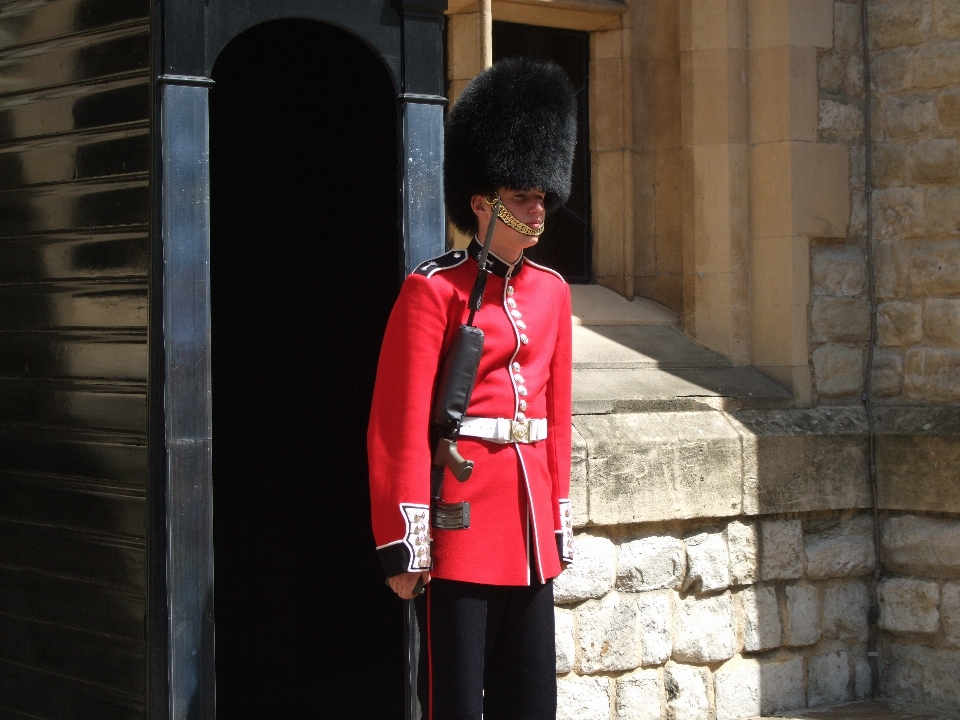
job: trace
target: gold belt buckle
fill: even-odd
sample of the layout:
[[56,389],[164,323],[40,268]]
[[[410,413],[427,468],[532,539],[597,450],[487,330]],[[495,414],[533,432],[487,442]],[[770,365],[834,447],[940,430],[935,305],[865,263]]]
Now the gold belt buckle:
[[529,426],[527,421],[511,421],[511,436],[514,442],[528,443],[529,435]]

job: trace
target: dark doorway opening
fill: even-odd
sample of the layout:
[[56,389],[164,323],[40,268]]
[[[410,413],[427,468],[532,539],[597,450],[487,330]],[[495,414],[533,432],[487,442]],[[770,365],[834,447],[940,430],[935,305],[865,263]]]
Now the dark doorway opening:
[[592,250],[589,124],[589,77],[589,33],[585,32],[504,22],[493,22],[493,60],[521,56],[553,61],[562,67],[570,78],[577,95],[578,109],[578,135],[573,167],[571,195],[567,203],[554,211],[548,220],[543,235],[537,245],[527,252],[530,258],[557,271],[570,283],[591,283],[591,256]]
[[399,288],[400,258],[396,95],[388,70],[372,50],[355,37],[335,27],[305,20],[280,20],[257,26],[235,38],[218,57],[210,99],[213,443],[217,714],[224,718],[398,718],[403,710],[401,605],[385,588],[369,525],[365,432],[379,346],[390,308]]

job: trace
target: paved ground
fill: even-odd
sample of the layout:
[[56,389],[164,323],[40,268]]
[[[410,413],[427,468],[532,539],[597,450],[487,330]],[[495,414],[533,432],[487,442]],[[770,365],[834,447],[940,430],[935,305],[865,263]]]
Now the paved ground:
[[[779,717],[793,718],[799,720],[958,720],[959,715],[943,711],[938,711],[914,706],[896,705],[885,702],[858,702],[829,708],[785,713]],[[759,720],[775,720],[769,717]]]

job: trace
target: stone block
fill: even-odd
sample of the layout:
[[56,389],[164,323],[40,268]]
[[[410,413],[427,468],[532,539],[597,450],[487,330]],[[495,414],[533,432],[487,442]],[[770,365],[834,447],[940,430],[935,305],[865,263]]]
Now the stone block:
[[904,361],[905,389],[907,397],[913,400],[942,404],[960,402],[960,349],[916,349],[907,351]]
[[844,522],[840,522],[816,532],[808,532],[805,536],[806,574],[809,579],[814,580],[866,575],[872,571],[875,565],[875,553],[873,519],[871,515],[860,515]]
[[571,677],[557,679],[557,720],[610,720],[610,680],[605,677]]
[[708,672],[706,668],[679,664],[671,661],[666,664],[664,674],[664,681],[667,709],[666,720],[702,720],[708,716],[709,710],[708,687]]
[[869,303],[859,298],[843,297],[816,297],[813,302],[811,310],[811,328],[814,342],[863,342],[870,338],[870,310]]
[[938,120],[941,131],[948,133],[960,130],[960,89],[943,91],[939,97],[937,110]]
[[671,595],[665,591],[639,594],[635,600],[639,617],[641,649],[641,661],[643,666],[661,665],[669,659],[672,652],[672,641],[671,630],[672,624]]
[[682,584],[686,571],[686,559],[683,544],[679,539],[671,536],[653,536],[629,541],[620,545],[617,569],[617,590],[629,592],[640,592],[668,588],[677,588]]
[[958,139],[933,139],[919,142],[912,147],[910,153],[910,164],[911,178],[915,183],[928,184],[935,184],[954,183],[960,180],[960,152],[958,152]]
[[960,345],[960,299],[927,299],[923,306],[923,328],[924,334],[929,341],[936,344],[954,346]]
[[616,575],[616,551],[612,542],[607,538],[581,534],[574,538],[576,562],[567,568],[554,582],[554,591],[555,601],[561,604],[602,597],[613,588]]
[[741,453],[739,436],[719,414],[704,412],[656,412],[658,413],[578,416],[575,422],[588,443],[590,458],[589,512],[591,522],[601,526],[670,519],[731,516],[740,513],[742,493]]
[[762,689],[761,704],[761,714],[766,715],[771,715],[782,710],[801,708],[805,706],[803,660],[800,656],[784,660],[778,659],[760,663],[760,685]]
[[915,295],[933,297],[960,293],[960,240],[930,240],[913,244],[908,265],[911,286]]
[[809,707],[814,707],[841,703],[849,699],[848,692],[850,669],[849,655],[845,651],[837,651],[824,655],[814,656],[807,659],[808,677],[807,703]]
[[862,93],[862,61],[859,53],[840,53],[833,52],[822,55],[818,67],[818,82],[821,92],[849,95],[858,95]]
[[570,498],[575,528],[581,528],[586,524],[588,516],[587,474],[586,443],[574,426],[572,430],[572,442],[571,467]]
[[960,84],[960,41],[933,41],[925,44],[914,52],[910,64],[910,78],[914,87],[925,88],[955,87]]
[[882,347],[901,347],[920,342],[923,336],[922,319],[922,303],[914,301],[890,301],[879,304],[877,316],[878,345]]
[[935,98],[931,95],[911,95],[909,96],[887,96],[882,99],[880,110],[885,133],[888,138],[909,138],[935,130],[937,119]]
[[812,645],[820,639],[821,632],[819,591],[816,586],[808,585],[794,585],[786,587],[786,623],[785,644],[789,646],[799,646]]
[[716,720],[740,720],[759,716],[761,711],[761,696],[764,690],[761,686],[760,667],[756,661],[734,659],[727,663],[714,674],[714,692],[716,712]]
[[775,590],[773,586],[752,586],[737,593],[741,614],[743,633],[743,647],[746,652],[758,652],[779,647],[781,643],[782,629],[779,613],[779,608]]
[[861,21],[859,4],[854,3],[834,2],[834,49],[859,50],[861,46]]
[[751,523],[744,523],[736,520],[729,523],[725,529],[728,549],[729,561],[730,579],[733,585],[749,585],[757,582],[759,571],[757,533],[755,526]]
[[578,672],[584,674],[635,669],[640,665],[640,624],[636,605],[630,595],[621,595],[614,592],[599,600],[590,600],[576,609],[579,651]]
[[933,633],[938,631],[940,623],[939,602],[939,587],[937,582],[907,578],[884,578],[879,586],[880,619],[879,624],[882,629],[895,633]]
[[812,294],[817,295],[851,297],[859,295],[865,290],[865,270],[866,266],[864,254],[859,248],[842,246],[819,246],[812,249]]
[[785,140],[802,140],[810,142],[817,140],[817,52],[815,48],[784,45],[777,47],[756,48],[752,45],[747,57],[747,79],[750,102],[749,126],[751,142],[767,143]]
[[566,674],[572,671],[576,660],[576,649],[574,637],[575,633],[575,615],[572,611],[555,608],[555,642],[556,670],[557,674]]
[[[953,185],[949,186],[928,188],[925,193],[924,200],[926,233],[933,235],[944,235],[953,236],[960,235],[960,213],[956,212],[960,204],[960,186]],[[960,117],[960,104],[955,111]]]
[[923,199],[922,190],[915,188],[905,188],[894,187],[875,190],[872,195],[872,208],[876,223],[875,228],[877,240],[887,240],[919,237],[923,232]]
[[785,3],[778,0],[749,0],[747,5],[749,22],[748,29],[751,46],[762,47],[775,46],[788,44],[821,48],[830,48],[833,41],[833,2],[829,0],[796,0],[790,3]]
[[918,3],[913,0],[894,0],[893,2],[868,4],[868,20],[870,29],[869,42],[871,48],[880,49],[899,47],[905,45],[918,45],[929,39],[932,33],[932,15],[930,3]]
[[898,92],[912,85],[912,71],[911,64],[912,54],[910,50],[902,49],[873,54],[871,61],[871,75],[876,89],[880,92]]
[[803,573],[803,540],[802,527],[799,520],[766,520],[761,523],[761,576],[762,580],[793,579],[801,577]]
[[731,423],[738,423],[743,443],[744,465],[744,508],[749,514],[767,514],[871,506],[871,499],[866,460],[867,440],[866,417],[860,409],[821,408],[808,410],[758,411],[736,411],[728,413]]
[[[926,511],[960,513],[960,429],[960,411],[952,407],[917,408],[890,409],[878,424],[876,440],[879,504],[885,509],[918,512]],[[888,541],[907,548],[892,548],[894,564],[912,575],[911,563],[920,562],[939,576],[953,577],[960,573],[960,553],[951,553],[948,543],[960,541],[960,532],[949,532],[953,521],[943,521],[942,525],[928,525],[932,519],[909,516],[894,521],[893,517],[885,523],[885,533],[894,533]],[[919,544],[922,532],[931,532],[935,550],[927,555]],[[901,564],[899,557],[904,551],[906,560]],[[945,566],[939,561],[940,556],[947,562]],[[889,555],[885,546],[884,555]]]
[[940,611],[942,626],[942,640],[945,645],[960,650],[960,583],[948,582],[943,585],[941,589]]
[[885,696],[897,701],[956,710],[960,710],[960,685],[957,681],[960,664],[960,651],[933,648],[922,645],[893,643],[889,646],[885,688]]
[[817,238],[846,238],[850,213],[850,198],[849,183],[850,171],[848,147],[838,144],[799,142],[792,144],[793,181],[791,190],[793,214],[793,234]]
[[819,102],[819,113],[818,130],[821,140],[832,142],[856,142],[863,134],[863,115],[858,105],[823,99]]
[[630,674],[617,678],[616,685],[615,720],[662,720],[663,683],[657,670],[638,670]]
[[848,640],[866,641],[868,633],[868,614],[870,603],[869,591],[865,581],[859,580],[826,587],[823,593],[823,614],[822,629],[824,637]]
[[816,384],[819,394],[824,397],[840,397],[860,392],[863,379],[864,361],[862,348],[856,348],[830,343],[818,347],[812,355]]
[[960,39],[960,0],[934,0],[933,6],[934,14],[934,36],[946,39]]
[[909,279],[908,270],[909,265],[908,256],[908,246],[900,242],[881,242],[876,246],[875,260],[877,268],[876,290],[878,298],[903,298],[907,292]]
[[873,169],[875,188],[883,188],[907,184],[909,169],[907,147],[902,144],[885,142],[887,143],[878,143],[874,146]]
[[871,391],[874,397],[895,397],[901,393],[903,386],[903,357],[900,351],[879,349],[875,350],[873,370],[871,384]]
[[889,570],[906,574],[930,577],[960,577],[960,521],[911,515],[900,515],[884,520],[881,537],[884,566]]
[[728,592],[718,596],[699,598],[691,596],[677,599],[675,603],[673,649],[672,656],[676,661],[704,664],[716,662],[728,659],[737,653],[737,643],[734,628],[734,620],[731,596]]
[[730,584],[728,547],[723,532],[718,529],[697,531],[684,537],[687,562],[687,575],[681,588],[684,592],[693,587],[700,593],[706,593],[726,589]]

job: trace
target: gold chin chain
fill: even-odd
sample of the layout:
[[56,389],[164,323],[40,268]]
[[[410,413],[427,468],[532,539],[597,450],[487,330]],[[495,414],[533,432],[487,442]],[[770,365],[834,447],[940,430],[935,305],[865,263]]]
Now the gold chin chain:
[[[501,200],[498,218],[513,229],[523,234],[530,236],[537,236],[541,235],[546,223],[542,223],[539,228],[535,229],[520,221],[508,210],[505,204]],[[492,200],[485,198],[484,199],[489,205],[493,205],[496,201],[496,197]]]

